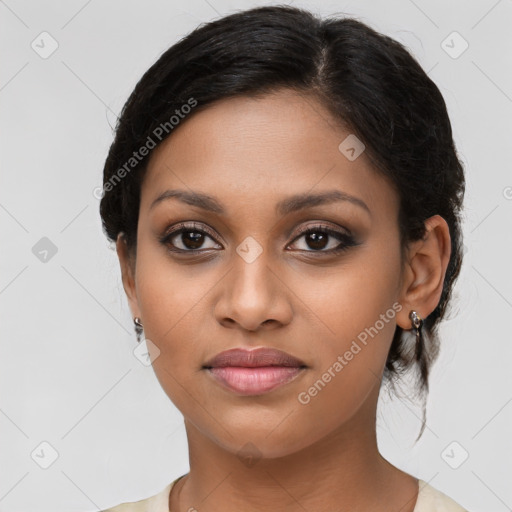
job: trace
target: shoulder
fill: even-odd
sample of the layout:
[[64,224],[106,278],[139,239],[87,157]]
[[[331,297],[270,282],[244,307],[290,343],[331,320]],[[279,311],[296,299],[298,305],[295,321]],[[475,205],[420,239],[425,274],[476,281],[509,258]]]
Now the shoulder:
[[431,486],[423,480],[419,479],[419,490],[417,502],[413,512],[469,512],[445,494]]
[[169,496],[171,490],[174,484],[178,479],[176,479],[155,495],[152,496],[139,501],[131,502],[125,502],[110,508],[102,510],[101,512],[160,512],[168,510]]

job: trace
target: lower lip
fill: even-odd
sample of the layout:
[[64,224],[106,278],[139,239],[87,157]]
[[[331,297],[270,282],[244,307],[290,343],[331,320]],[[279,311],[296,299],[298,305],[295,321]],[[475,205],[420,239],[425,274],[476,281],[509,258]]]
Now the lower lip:
[[208,372],[218,381],[232,391],[244,395],[257,395],[269,392],[289,382],[297,376],[305,368],[293,367],[283,367],[273,366],[271,367],[258,367],[254,368],[242,367],[225,367],[207,368]]

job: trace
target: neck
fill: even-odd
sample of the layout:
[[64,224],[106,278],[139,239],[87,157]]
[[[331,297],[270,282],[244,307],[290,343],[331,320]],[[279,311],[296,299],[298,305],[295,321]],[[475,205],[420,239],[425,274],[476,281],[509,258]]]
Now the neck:
[[240,451],[227,448],[207,437],[190,422],[185,420],[189,448],[190,472],[175,485],[169,500],[171,512],[182,512],[196,509],[205,512],[227,512],[243,510],[249,512],[271,509],[277,512],[291,512],[309,510],[368,510],[413,512],[418,492],[418,480],[392,465],[379,454],[376,437],[375,418],[379,387],[375,391],[352,418],[335,431],[329,433],[313,444],[287,455],[273,458],[259,456],[247,446],[246,453],[253,453],[253,458],[241,456]]

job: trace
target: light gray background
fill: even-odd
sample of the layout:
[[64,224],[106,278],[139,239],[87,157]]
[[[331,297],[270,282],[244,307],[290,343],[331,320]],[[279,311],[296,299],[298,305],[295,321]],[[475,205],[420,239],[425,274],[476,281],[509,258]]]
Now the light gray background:
[[[112,138],[111,127],[137,80],[162,52],[197,25],[232,11],[271,2],[212,0],[164,1],[88,0],[30,2],[0,0],[0,40],[1,162],[0,213],[2,236],[0,287],[1,334],[0,403],[0,511],[91,511],[155,494],[173,479],[189,470],[183,418],[161,389],[151,367],[145,366],[132,354],[137,345],[115,255],[101,231],[95,188],[101,185],[103,163]],[[512,347],[510,329],[512,298],[511,254],[512,178],[510,163],[512,100],[512,0],[452,1],[344,1],[292,2],[323,14],[341,12],[356,17],[407,45],[441,90],[449,108],[456,143],[467,172],[464,234],[466,251],[463,269],[455,290],[453,315],[442,325],[442,355],[432,371],[427,430],[416,446],[412,446],[420,425],[420,409],[397,401],[380,402],[378,432],[382,454],[390,461],[453,497],[471,511],[500,512],[512,509],[512,442],[509,435],[512,424]],[[455,30],[470,44],[467,50],[455,59],[444,50],[441,43]],[[30,45],[45,30],[58,42],[58,49],[44,60]],[[32,251],[43,236],[56,245],[57,253],[43,262]],[[51,462],[52,448],[40,444],[47,441],[59,456],[46,470],[39,465]],[[465,449],[470,457],[456,469],[449,467],[462,458]],[[447,41],[458,51],[461,40]]]

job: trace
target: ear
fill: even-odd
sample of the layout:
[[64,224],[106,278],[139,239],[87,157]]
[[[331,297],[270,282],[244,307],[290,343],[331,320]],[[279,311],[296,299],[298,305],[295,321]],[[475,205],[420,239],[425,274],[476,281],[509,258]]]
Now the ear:
[[141,317],[140,313],[137,296],[135,282],[135,263],[128,250],[125,237],[123,232],[119,232],[116,242],[116,249],[119,260],[121,270],[123,286],[126,294],[131,312],[133,317]]
[[425,319],[438,305],[441,295],[445,276],[451,253],[451,242],[448,225],[443,217],[435,215],[425,220],[426,232],[422,240],[414,241],[408,249],[399,301],[403,308],[397,315],[397,324],[404,329],[408,330],[412,328],[409,312],[414,309],[421,318]]

